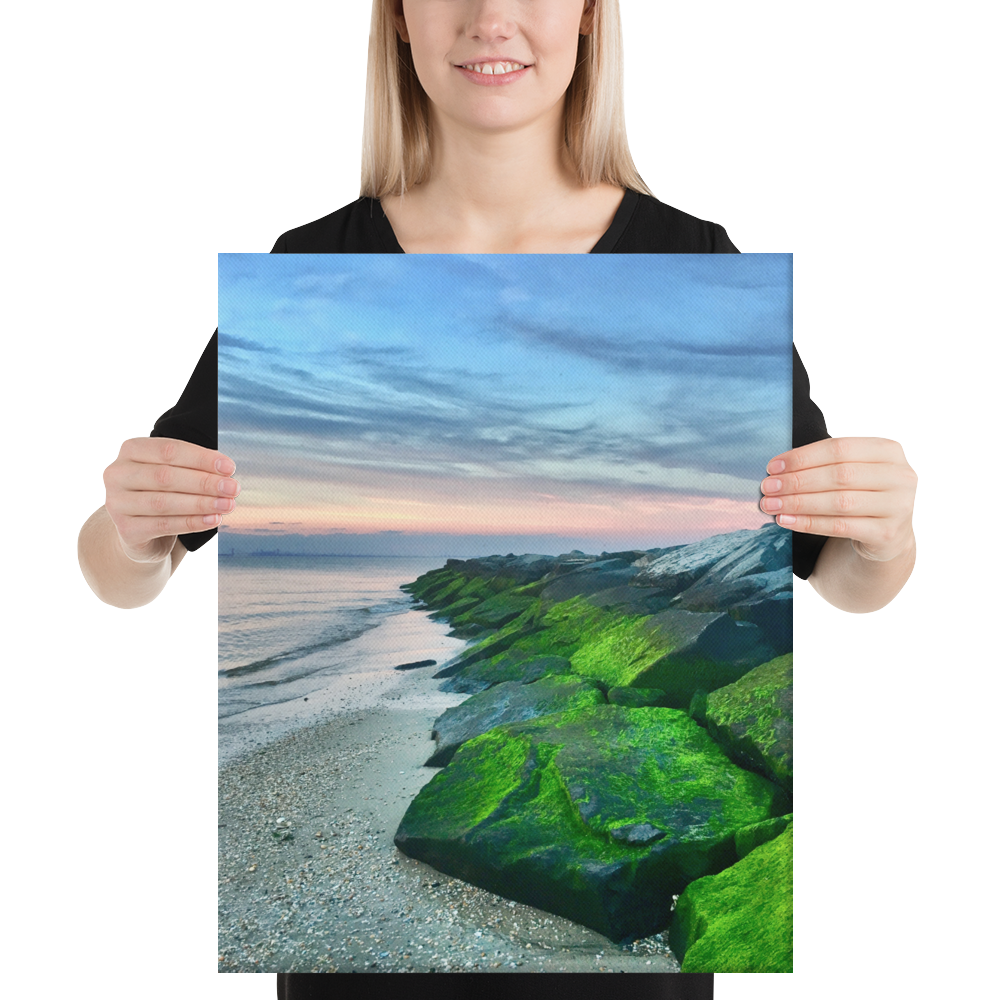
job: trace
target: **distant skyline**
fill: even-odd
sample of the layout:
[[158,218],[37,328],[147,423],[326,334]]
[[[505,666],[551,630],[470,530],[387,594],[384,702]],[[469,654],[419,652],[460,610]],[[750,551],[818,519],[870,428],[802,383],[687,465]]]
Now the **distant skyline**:
[[349,535],[398,540],[398,552],[424,551],[423,535],[497,540],[491,551],[516,551],[516,539],[572,540],[589,551],[664,546],[767,522],[756,506],[766,460],[791,446],[791,255],[303,255],[225,254],[219,257],[220,449],[236,458],[242,491],[237,510],[225,520],[224,534],[252,534],[262,549],[289,535]]

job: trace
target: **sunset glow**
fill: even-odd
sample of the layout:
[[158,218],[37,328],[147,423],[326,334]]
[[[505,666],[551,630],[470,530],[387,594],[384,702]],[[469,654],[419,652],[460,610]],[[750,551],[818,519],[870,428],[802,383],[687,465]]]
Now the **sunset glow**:
[[226,519],[224,535],[434,535],[592,539],[594,548],[667,545],[768,522],[756,506],[767,460],[791,446],[790,256],[786,255],[592,257],[588,255],[499,256],[275,255],[220,255],[220,449],[236,458],[242,490],[237,510]]

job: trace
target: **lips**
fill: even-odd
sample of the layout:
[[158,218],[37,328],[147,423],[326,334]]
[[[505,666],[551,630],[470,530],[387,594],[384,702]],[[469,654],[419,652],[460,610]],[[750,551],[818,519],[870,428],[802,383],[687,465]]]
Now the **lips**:
[[532,66],[534,63],[527,63],[522,59],[515,59],[510,56],[478,56],[473,59],[466,59],[464,63],[455,63],[454,66],[482,66],[487,63],[493,65],[499,62],[511,62],[516,63],[520,66]]
[[488,73],[478,73],[473,69],[466,69],[463,65],[454,67],[467,79],[477,84],[481,87],[502,87],[512,83],[515,83],[531,70],[531,66],[526,66],[522,69],[517,69],[510,73],[502,73],[498,76],[492,76]]

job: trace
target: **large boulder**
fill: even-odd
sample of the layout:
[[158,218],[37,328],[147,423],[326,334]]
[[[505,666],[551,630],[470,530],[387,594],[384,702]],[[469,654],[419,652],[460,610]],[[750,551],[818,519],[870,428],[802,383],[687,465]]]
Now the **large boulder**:
[[488,598],[460,612],[453,608],[436,614],[447,617],[456,626],[471,623],[489,628],[500,628],[518,618],[528,610],[538,606],[537,598],[513,592],[505,592]]
[[685,973],[792,973],[792,826],[790,822],[783,833],[758,847],[725,871],[691,882],[677,900],[675,914],[669,930],[669,943],[672,951],[682,960],[681,971]]
[[501,724],[524,721],[562,710],[606,703],[604,693],[593,684],[575,675],[543,677],[527,685],[518,681],[505,681],[467,699],[460,704],[449,708],[435,721],[431,735],[437,745],[434,754],[425,762],[426,766],[441,767],[448,763],[463,743]]
[[[518,650],[511,650],[488,660],[481,660],[470,663],[459,662],[443,669],[434,677],[447,676],[440,686],[440,690],[458,693],[478,693],[500,683],[514,681],[522,684],[531,683],[545,676],[574,673],[569,659],[558,656],[533,656]],[[444,675],[443,670],[449,670],[450,674]]]
[[595,607],[613,610],[619,614],[648,616],[669,609],[674,601],[669,591],[663,591],[649,587],[639,587],[628,584],[621,584],[588,595],[587,600]]
[[668,706],[687,709],[696,690],[708,691],[730,684],[755,666],[774,657],[775,651],[765,640],[759,628],[750,623],[741,623],[724,613],[696,613],[670,609],[647,617],[608,619],[570,657],[575,672],[597,678],[613,686],[652,687],[663,689]]
[[766,598],[752,600],[731,606],[728,610],[729,615],[739,621],[750,622],[758,627],[766,640],[775,650],[777,654],[790,653],[793,648],[793,626],[792,593],[790,589]]
[[593,928],[614,941],[634,940],[662,930],[669,921],[672,897],[697,878],[723,870],[737,861],[734,843],[737,830],[788,810],[783,790],[755,773],[737,768],[696,722],[680,711],[667,708],[628,708],[607,704],[547,715],[531,721],[498,726],[462,745],[447,766],[432,777],[410,805],[393,839],[401,851],[443,872]]
[[790,653],[756,667],[732,684],[710,692],[705,700],[702,719],[710,735],[726,749],[727,753],[742,765],[753,768],[791,791],[793,771],[793,657]]
[[768,524],[756,530],[744,529],[714,536],[672,549],[658,558],[640,559],[634,564],[639,570],[634,582],[671,590],[676,595],[698,584],[705,589],[750,576],[788,570],[791,565],[791,533],[775,524]]
[[560,574],[545,585],[540,594],[544,600],[555,602],[565,601],[575,596],[584,596],[619,585],[627,584],[638,572],[626,558],[610,558],[595,561]]

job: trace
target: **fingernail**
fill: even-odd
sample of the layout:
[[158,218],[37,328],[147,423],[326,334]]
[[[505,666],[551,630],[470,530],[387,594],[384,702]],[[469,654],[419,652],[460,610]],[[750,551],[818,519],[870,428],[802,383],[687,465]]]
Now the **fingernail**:
[[769,474],[778,474],[784,471],[785,467],[784,460],[776,459],[769,463],[766,470]]
[[223,475],[231,476],[235,469],[235,465],[231,460],[224,458],[220,458],[216,460],[215,465],[216,471]]
[[780,514],[776,519],[779,524],[784,525],[791,525],[796,522],[796,518],[794,515],[786,514]]
[[205,515],[203,518],[203,522],[205,525],[212,526],[217,525],[220,519],[218,515]]
[[222,512],[229,513],[234,509],[235,503],[233,499],[225,498],[219,498],[214,501],[214,509]]
[[761,488],[763,492],[778,492],[782,487],[782,482],[778,479],[767,479],[763,481]]
[[762,504],[763,509],[767,511],[774,511],[779,510],[782,506],[782,499],[775,497],[767,497],[763,499]]
[[218,491],[225,495],[233,497],[237,495],[239,487],[237,482],[232,479],[224,479],[219,481],[218,486]]

